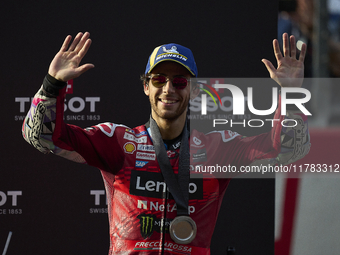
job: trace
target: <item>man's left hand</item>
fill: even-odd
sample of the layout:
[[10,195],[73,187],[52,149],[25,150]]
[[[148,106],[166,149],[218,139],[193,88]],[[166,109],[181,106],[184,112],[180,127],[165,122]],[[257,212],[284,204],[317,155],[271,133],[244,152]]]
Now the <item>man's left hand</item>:
[[[304,42],[301,47],[301,51],[299,55],[299,59],[296,58],[296,43],[295,38],[293,35],[288,38],[288,34],[284,32],[283,37],[283,56],[280,50],[278,41],[277,39],[273,40],[273,44],[274,52],[277,62],[277,68],[275,68],[271,62],[266,59],[262,59],[262,61],[265,65],[269,73],[271,78],[275,80],[281,87],[301,87],[303,82],[304,74],[304,61],[307,47]],[[289,38],[290,40],[290,48],[289,45]]]

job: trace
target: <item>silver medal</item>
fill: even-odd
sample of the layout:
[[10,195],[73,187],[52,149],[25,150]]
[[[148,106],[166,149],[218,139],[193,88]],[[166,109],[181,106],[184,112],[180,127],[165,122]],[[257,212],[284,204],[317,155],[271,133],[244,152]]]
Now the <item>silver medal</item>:
[[187,216],[177,216],[170,224],[170,235],[173,241],[174,241],[179,244],[187,244],[193,241],[196,235],[197,231],[197,227],[195,222],[191,217]]

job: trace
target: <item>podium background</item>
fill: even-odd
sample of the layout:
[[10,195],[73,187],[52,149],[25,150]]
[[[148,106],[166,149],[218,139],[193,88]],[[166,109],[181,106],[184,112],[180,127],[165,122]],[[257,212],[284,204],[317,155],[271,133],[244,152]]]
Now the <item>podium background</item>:
[[[95,168],[70,162],[52,155],[43,155],[24,141],[21,136],[22,121],[30,105],[30,100],[41,84],[50,62],[59,49],[66,35],[84,31],[90,31],[93,43],[83,62],[92,62],[96,67],[74,80],[73,93],[67,96],[65,119],[76,118],[68,123],[85,127],[108,121],[133,127],[145,123],[150,113],[148,99],[143,93],[139,75],[144,72],[148,57],[154,47],[164,43],[175,42],[189,47],[194,53],[200,77],[268,77],[267,71],[261,61],[262,57],[273,61],[272,39],[276,37],[278,3],[274,1],[252,1],[248,0],[203,2],[193,1],[127,1],[123,2],[91,1],[20,1],[13,2],[5,1],[0,9],[1,31],[1,59],[0,63],[2,92],[1,122],[0,199],[0,252],[5,245],[9,230],[13,233],[6,255],[19,254],[107,254],[109,245],[108,225],[105,196],[100,194],[98,201],[92,191],[104,191],[101,175]],[[226,254],[226,246],[235,246],[238,254],[274,254],[274,180],[243,180],[232,180],[224,199],[211,245],[212,255]],[[99,98],[100,102],[95,103],[95,108],[91,110],[89,100],[94,97]],[[80,103],[85,102],[84,109]]]

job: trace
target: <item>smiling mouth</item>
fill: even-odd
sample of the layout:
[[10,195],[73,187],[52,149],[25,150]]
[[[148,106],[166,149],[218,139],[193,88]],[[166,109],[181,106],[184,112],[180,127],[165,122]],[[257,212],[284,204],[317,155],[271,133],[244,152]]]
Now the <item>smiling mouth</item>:
[[164,99],[159,99],[159,101],[163,102],[161,103],[169,104],[173,104],[177,102],[178,100]]

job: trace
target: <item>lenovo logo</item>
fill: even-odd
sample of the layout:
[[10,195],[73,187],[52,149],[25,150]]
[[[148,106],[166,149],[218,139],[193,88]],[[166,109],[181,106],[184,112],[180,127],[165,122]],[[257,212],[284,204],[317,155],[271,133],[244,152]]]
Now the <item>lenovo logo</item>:
[[[163,198],[163,193],[167,191],[167,186],[160,172],[158,173],[142,171],[133,170],[131,171],[130,190],[130,194],[135,195],[148,197],[159,198]],[[190,199],[203,199],[203,179],[190,179],[189,186],[188,190]]]

